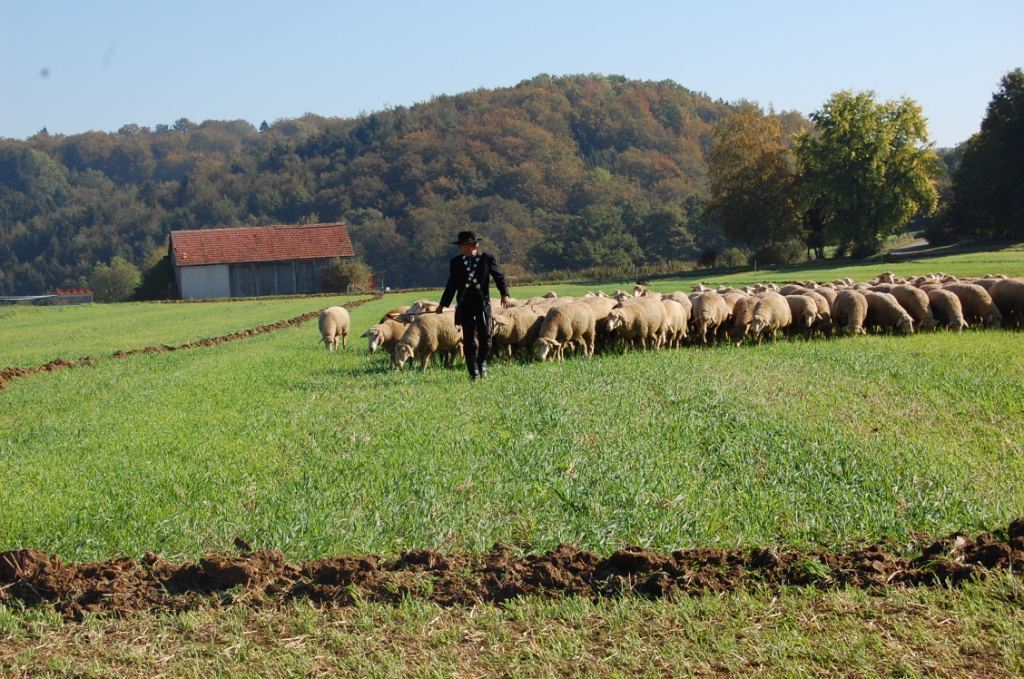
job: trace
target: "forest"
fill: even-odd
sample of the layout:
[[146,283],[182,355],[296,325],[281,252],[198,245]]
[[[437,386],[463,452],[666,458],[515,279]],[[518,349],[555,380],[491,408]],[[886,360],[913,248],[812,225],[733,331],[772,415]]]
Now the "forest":
[[[931,151],[921,110],[909,100],[876,104],[871,93],[838,93],[809,119],[798,112],[766,112],[748,102],[726,103],[668,81],[650,82],[603,75],[538,76],[509,88],[483,89],[344,119],[312,114],[255,125],[243,120],[194,122],[184,118],[150,128],[127,123],[114,133],[50,134],[44,129],[26,140],[0,139],[0,294],[27,294],[87,283],[96,265],[128,262],[144,272],[159,265],[171,230],[346,221],[358,256],[389,286],[438,285],[454,232],[468,228],[480,233],[514,280],[536,273],[625,271],[640,267],[672,269],[688,264],[743,265],[753,256],[766,264],[824,255],[824,244],[834,245],[838,255],[876,250],[882,235],[915,217],[940,240],[1009,236],[1019,225],[1012,213],[979,220],[985,198],[953,200],[958,160],[966,156],[974,185],[993,193],[992,182],[977,178],[1006,144],[986,141],[984,130],[956,150]],[[913,169],[903,182],[884,175],[864,177],[865,186],[906,184],[911,190],[882,205],[844,204],[822,178],[830,173],[828,132],[844,115],[895,125],[886,152],[894,167]],[[988,126],[1019,140],[1022,80],[1020,69],[1007,75],[991,106],[1009,107],[1012,123]],[[1019,162],[1007,161],[1003,174],[1012,175]]]

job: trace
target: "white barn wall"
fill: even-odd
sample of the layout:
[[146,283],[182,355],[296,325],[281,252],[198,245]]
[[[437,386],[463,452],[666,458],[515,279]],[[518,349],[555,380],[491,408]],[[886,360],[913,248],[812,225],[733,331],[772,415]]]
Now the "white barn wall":
[[215,265],[189,266],[179,268],[180,275],[179,288],[181,299],[199,299],[222,298],[230,297],[230,290],[229,267],[225,263]]

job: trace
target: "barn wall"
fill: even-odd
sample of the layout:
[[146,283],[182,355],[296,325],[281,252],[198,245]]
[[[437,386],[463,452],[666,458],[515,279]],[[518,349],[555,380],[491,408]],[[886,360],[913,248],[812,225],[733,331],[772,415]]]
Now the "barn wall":
[[229,297],[231,293],[228,265],[214,265],[179,267],[179,291],[182,299],[203,299]]

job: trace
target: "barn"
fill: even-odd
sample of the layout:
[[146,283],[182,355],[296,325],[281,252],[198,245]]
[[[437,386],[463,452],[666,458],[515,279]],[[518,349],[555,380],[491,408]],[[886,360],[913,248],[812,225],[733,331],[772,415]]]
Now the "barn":
[[283,225],[172,231],[170,235],[169,254],[181,299],[198,299],[320,293],[319,273],[336,258],[354,256],[346,225],[341,223],[306,225]]

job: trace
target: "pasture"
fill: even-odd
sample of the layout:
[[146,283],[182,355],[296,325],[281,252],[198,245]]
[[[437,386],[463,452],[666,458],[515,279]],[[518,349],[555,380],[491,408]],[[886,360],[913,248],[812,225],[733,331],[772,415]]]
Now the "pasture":
[[[113,360],[13,381],[0,394],[0,551],[31,546],[76,561],[158,552],[171,560],[232,551],[235,537],[299,560],[346,554],[393,554],[411,548],[480,552],[500,541],[534,552],[569,543],[605,554],[628,544],[668,551],[696,547],[837,547],[880,541],[899,547],[913,534],[997,529],[1024,512],[1024,336],[1004,330],[866,337],[606,355],[557,363],[497,362],[489,382],[470,383],[461,368],[392,371],[384,355],[369,355],[359,335],[390,308],[435,294],[388,295],[355,308],[348,350],[329,355],[320,343],[315,322],[219,346]],[[893,638],[863,622],[880,616],[872,598],[862,593],[790,593],[766,609],[765,597],[736,593],[724,600],[669,602],[530,602],[473,616],[421,604],[334,614],[299,606],[274,614],[200,612],[184,618],[145,617],[139,624],[165,633],[193,654],[214,654],[197,630],[212,630],[227,643],[244,629],[274,627],[313,641],[330,629],[334,668],[358,669],[347,655],[357,636],[371,639],[382,675],[427,674],[431,661],[458,674],[467,656],[505,666],[517,637],[536,651],[511,664],[526,673],[563,674],[572,657],[596,670],[605,652],[622,652],[611,672],[663,673],[690,657],[696,671],[751,671],[790,657],[808,671],[891,671],[928,669],[927,648],[953,664],[977,650],[993,672],[1020,671],[1021,637],[1003,633],[1019,621],[1020,579],[1009,578],[955,592],[891,593],[881,600],[909,623]],[[81,309],[0,309],[0,365],[23,365],[225,333],[286,318],[345,300],[299,299],[186,305],[114,305]],[[714,284],[850,276],[863,281],[881,272],[1024,275],[1024,247],[881,265],[735,274],[706,280]],[[83,670],[85,637],[41,613],[0,607],[0,638],[21,646],[8,668],[48,666],[33,652],[33,629],[53,630],[68,664],[49,667]],[[249,651],[280,673],[316,669],[305,644],[286,651],[271,641]],[[441,640],[465,632],[494,643],[451,657],[421,638],[436,617]],[[96,667],[152,671],[156,656],[125,664],[126,647]],[[383,641],[389,628],[415,648],[420,661],[403,659]],[[857,637],[847,648],[810,650],[818,633],[838,639],[855,628]],[[719,615],[718,635],[753,634],[737,645],[693,631]],[[595,285],[514,287],[517,298],[553,290],[572,295]],[[942,613],[955,622],[953,645],[936,652]],[[651,282],[657,291],[688,290],[701,276]],[[616,643],[597,642],[578,625],[622,634]],[[93,621],[115,640],[131,623]],[[662,664],[644,669],[627,658],[653,652]],[[681,640],[660,647],[649,634],[669,638],[673,629]],[[535,635],[536,625],[556,630],[548,640]],[[780,626],[770,633],[762,628],[777,612]],[[805,621],[821,614],[825,632]]]

